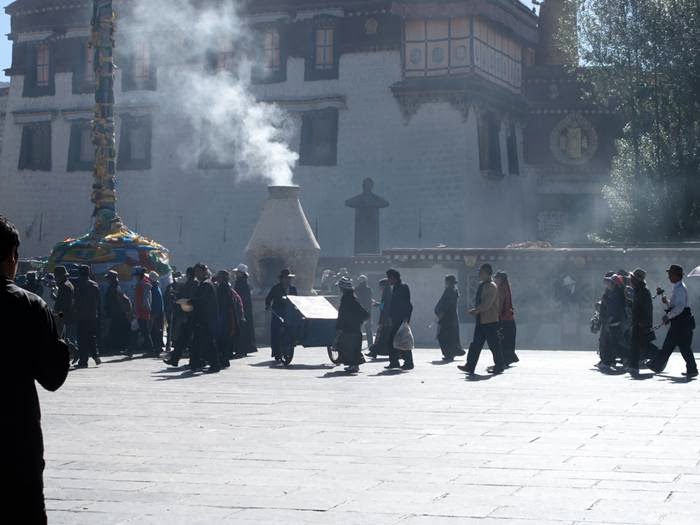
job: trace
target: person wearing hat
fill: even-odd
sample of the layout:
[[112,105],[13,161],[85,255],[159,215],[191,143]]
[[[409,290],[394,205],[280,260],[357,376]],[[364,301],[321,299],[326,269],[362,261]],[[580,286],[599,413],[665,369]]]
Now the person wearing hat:
[[219,314],[218,331],[218,346],[221,363],[224,368],[230,367],[230,360],[236,357],[244,357],[244,355],[238,353],[240,330],[244,317],[242,300],[230,284],[230,273],[225,270],[220,270],[217,274],[217,281],[216,286]]
[[54,299],[55,299],[53,311],[56,317],[56,322],[59,335],[67,341],[73,339],[72,318],[74,303],[74,287],[68,278],[68,274],[65,266],[56,266],[54,272],[57,286]]
[[177,272],[173,266],[172,280],[166,287],[163,294],[164,306],[165,322],[167,326],[165,347],[165,351],[169,354],[172,348],[174,340],[173,335],[174,331],[174,324],[173,319],[176,308],[176,290],[178,283],[182,277],[182,273],[178,271]]
[[499,271],[493,276],[498,289],[499,299],[499,331],[501,343],[501,350],[506,367],[514,363],[519,362],[519,358],[516,353],[516,341],[517,329],[515,321],[515,315],[512,298],[512,291],[507,273],[503,271]]
[[459,293],[457,289],[457,278],[453,275],[447,275],[444,280],[444,290],[442,295],[434,309],[438,324],[437,337],[442,353],[444,361],[449,362],[453,361],[455,357],[465,355],[465,352],[461,345],[459,327],[459,318],[457,310],[457,305],[459,297]]
[[[389,307],[389,317],[391,321],[391,328],[389,336],[390,346],[389,364],[384,368],[389,369],[401,368],[403,370],[412,370],[414,366],[412,351],[403,351],[395,348],[393,343],[397,333],[403,323],[410,323],[413,311],[409,286],[402,282],[400,272],[394,269],[388,269],[386,274],[391,291],[391,299]],[[404,358],[404,364],[400,366],[399,359]]]
[[358,283],[355,289],[355,295],[360,304],[370,315],[363,325],[364,331],[366,335],[367,347],[368,349],[372,347],[373,343],[373,334],[371,314],[373,301],[372,292],[371,288],[368,285],[368,278],[364,275],[360,275],[358,278]]
[[623,345],[623,323],[626,318],[626,303],[624,283],[624,278],[616,274],[604,277],[607,288],[601,303],[601,313],[602,325],[601,332],[602,343],[600,347],[600,359],[595,367],[604,372],[611,372],[614,368],[617,358],[626,354]]
[[249,283],[249,269],[247,265],[240,263],[235,270],[235,278],[234,289],[242,301],[244,313],[244,319],[240,328],[240,334],[238,340],[237,354],[246,355],[257,352],[257,347],[255,333],[255,329],[251,291]]
[[391,293],[391,289],[387,278],[383,278],[378,282],[381,292],[381,298],[379,303],[374,304],[379,310],[379,317],[376,336],[374,344],[370,346],[369,351],[366,355],[374,359],[379,356],[383,356],[390,355],[391,342],[390,338],[391,330],[391,320],[389,315],[390,311]]
[[219,312],[216,288],[210,278],[209,268],[204,263],[199,263],[194,266],[195,277],[199,281],[192,301],[194,318],[194,331],[190,354],[190,369],[194,371],[202,369],[205,361],[210,365],[206,372],[215,373],[220,371],[221,365],[217,341],[217,327]]
[[285,269],[280,272],[279,278],[279,282],[272,287],[265,299],[265,308],[272,311],[270,330],[270,336],[272,357],[278,362],[282,360],[282,354],[281,339],[283,326],[282,321],[285,315],[285,297],[292,295],[297,295],[297,289],[292,284],[292,280],[294,276],[289,269]]
[[369,317],[369,313],[361,304],[355,295],[352,281],[347,277],[342,277],[337,284],[342,295],[338,312],[338,317],[336,325],[337,335],[335,345],[341,356],[347,372],[354,373],[359,372],[359,365],[365,362],[362,353],[362,326]]
[[75,287],[74,317],[76,325],[79,360],[75,368],[88,368],[88,358],[92,357],[98,366],[101,362],[98,351],[99,333],[99,320],[101,308],[101,300],[98,284],[90,278],[90,268],[84,264],[78,267],[79,278]]
[[187,267],[184,279],[178,280],[174,289],[174,302],[172,318],[172,331],[170,325],[168,330],[172,332],[173,344],[173,351],[162,361],[166,364],[173,367],[179,367],[179,362],[186,350],[191,349],[191,344],[193,339],[194,323],[194,313],[190,309],[182,305],[191,305],[191,300],[194,296],[196,292],[198,284],[195,278],[195,272],[193,267]]
[[37,277],[37,271],[28,271],[26,274],[26,278],[25,289],[30,292],[40,297],[44,296],[43,295],[43,286],[40,281]]
[[647,287],[646,278],[646,273],[642,268],[637,268],[632,273],[630,277],[630,283],[634,291],[631,315],[631,335],[630,348],[627,369],[631,376],[636,378],[639,374],[639,369],[640,355],[645,353],[650,341],[650,337],[653,321],[653,306],[650,292]]
[[130,320],[132,316],[132,305],[131,301],[123,291],[120,286],[118,273],[114,270],[110,270],[106,275],[108,285],[104,297],[103,310],[109,326],[107,339],[110,349],[116,353],[124,353],[130,358],[133,356],[130,342]]
[[667,270],[668,278],[674,286],[669,300],[665,296],[662,300],[667,307],[663,320],[664,324],[670,325],[662,347],[656,356],[650,360],[647,367],[656,373],[661,373],[665,368],[669,358],[675,348],[678,347],[686,364],[686,370],[684,374],[688,379],[698,376],[698,371],[696,361],[691,348],[695,321],[690,308],[687,288],[683,282],[684,273],[681,266],[673,264]]
[[152,270],[149,274],[149,280],[151,284],[151,340],[153,343],[153,349],[154,357],[159,357],[161,352],[163,351],[164,337],[165,309],[163,294],[160,285],[160,275]]
[[475,306],[468,312],[476,318],[473,340],[469,347],[466,364],[457,367],[470,375],[474,374],[483,346],[487,342],[493,356],[494,366],[490,370],[495,376],[504,372],[504,363],[498,335],[499,319],[498,289],[492,278],[493,272],[491,264],[485,263],[479,268],[479,275],[480,283],[476,293]]
[[138,334],[141,338],[141,342],[140,349],[146,354],[152,354],[154,348],[151,329],[151,307],[152,297],[150,280],[146,273],[146,269],[142,267],[135,267],[132,275],[137,279],[136,285],[134,291],[134,315],[138,324]]

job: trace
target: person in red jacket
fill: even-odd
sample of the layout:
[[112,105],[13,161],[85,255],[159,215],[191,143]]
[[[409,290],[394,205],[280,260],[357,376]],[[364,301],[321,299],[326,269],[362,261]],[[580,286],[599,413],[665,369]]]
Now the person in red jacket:
[[501,348],[505,367],[520,361],[515,351],[516,345],[516,327],[511,288],[507,273],[500,271],[493,276],[498,288],[500,310],[499,315],[500,330]]
[[153,353],[154,347],[151,336],[151,303],[152,297],[150,281],[146,274],[146,270],[141,267],[137,267],[134,271],[133,275],[137,277],[137,283],[135,289],[134,314],[138,323],[139,333],[142,338],[142,350],[146,353]]

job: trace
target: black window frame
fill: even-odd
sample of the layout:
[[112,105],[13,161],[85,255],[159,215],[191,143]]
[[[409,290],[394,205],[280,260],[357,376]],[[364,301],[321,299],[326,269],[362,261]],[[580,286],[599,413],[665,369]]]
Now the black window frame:
[[153,50],[148,41],[143,43],[149,46],[149,75],[148,79],[144,81],[143,85],[137,85],[134,68],[135,57],[133,51],[121,57],[122,81],[122,92],[137,91],[157,91],[157,67],[155,63]]
[[80,157],[83,134],[87,133],[92,136],[91,120],[79,120],[71,122],[71,127],[67,167],[67,172],[84,171],[93,171],[95,163],[95,152],[93,147],[93,159],[85,160]]
[[[117,169],[129,171],[143,171],[150,170],[152,165],[152,144],[153,140],[152,131],[153,131],[152,118],[150,115],[140,115],[136,116],[127,114],[122,116],[120,127],[119,146],[119,152],[117,162]],[[129,138],[134,129],[142,126],[147,129],[145,149],[146,151],[146,159],[132,159],[131,154]]]
[[479,155],[479,162],[480,170],[484,173],[491,176],[503,176],[502,167],[500,137],[500,122],[496,114],[491,111],[485,111],[479,115],[477,130],[478,135]]
[[[338,142],[339,112],[337,108],[324,108],[324,109],[308,111],[303,113],[302,120],[299,155],[299,165],[304,166],[337,166],[337,150]],[[314,123],[322,120],[331,120],[331,131],[329,143],[331,144],[331,153],[326,157],[321,157],[313,150],[314,144]]]
[[[88,51],[92,52],[94,57],[96,50],[89,46],[89,39],[78,39],[74,46],[74,56],[72,76],[72,90],[73,94],[85,94],[94,93],[96,86],[96,79],[93,72],[93,78],[89,79],[87,74],[88,58]],[[95,57],[92,64],[94,66]]]
[[512,124],[508,129],[506,140],[507,155],[508,161],[508,173],[511,175],[520,175],[520,167],[518,151],[517,136],[515,127]]
[[[24,124],[22,128],[22,133],[18,169],[22,171],[51,171],[52,165],[52,127],[50,121],[37,122]],[[38,143],[41,149],[40,158],[36,159],[34,153]],[[42,139],[39,135],[43,135],[48,136],[48,141]]]
[[[305,63],[305,80],[309,81],[339,79],[339,62],[340,56],[339,47],[339,30],[340,26],[335,17],[322,17],[314,20],[311,26],[311,32],[309,40],[310,44]],[[333,29],[333,68],[318,69],[316,61],[316,39],[317,31],[326,29]]]
[[[32,98],[55,95],[55,50],[49,41],[47,41],[29,42],[25,51],[26,59],[23,92],[23,97]],[[41,46],[47,46],[49,55],[49,77],[47,86],[38,86],[37,81],[38,51]]]

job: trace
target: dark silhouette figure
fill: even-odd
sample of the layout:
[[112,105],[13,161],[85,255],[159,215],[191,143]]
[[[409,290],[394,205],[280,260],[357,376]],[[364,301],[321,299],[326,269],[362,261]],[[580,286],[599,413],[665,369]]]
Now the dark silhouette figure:
[[82,265],[78,268],[79,276],[75,289],[74,317],[76,322],[79,357],[78,368],[87,368],[88,360],[91,355],[98,366],[101,362],[98,352],[99,324],[101,305],[100,293],[97,283],[90,279],[90,270],[88,266]]
[[251,291],[248,280],[249,279],[248,268],[246,264],[241,264],[235,269],[236,278],[234,288],[237,293],[240,297],[243,304],[245,322],[242,323],[238,340],[239,345],[237,349],[237,354],[244,355],[257,352],[255,329]]
[[40,409],[35,380],[47,390],[56,391],[66,379],[69,367],[69,353],[67,345],[60,340],[53,316],[42,299],[16,286],[14,282],[19,256],[18,250],[20,241],[16,227],[5,218],[0,215],[0,322],[3,356],[7,362],[17,362],[0,382],[0,392],[3,402],[3,439],[4,449],[0,468],[4,481],[2,490],[4,515],[21,517],[19,522],[29,524],[43,524],[47,522],[43,492],[44,449],[40,419]]
[[216,289],[209,276],[209,268],[205,265],[199,262],[194,268],[195,273],[198,283],[192,302],[194,309],[194,329],[193,340],[190,355],[190,368],[194,370],[201,369],[205,359],[209,364],[208,372],[219,372],[221,367],[216,336],[219,312]]
[[[389,308],[389,317],[391,321],[391,330],[389,334],[390,353],[389,355],[390,361],[386,369],[400,368],[404,370],[410,370],[414,368],[412,351],[403,351],[396,349],[393,345],[394,339],[402,323],[409,323],[413,312],[410,290],[408,286],[402,282],[400,274],[396,269],[391,269],[386,272],[389,286],[391,287],[391,298]],[[399,362],[400,357],[404,359],[404,364],[401,366]]]
[[336,345],[342,356],[346,372],[355,373],[359,371],[359,365],[365,362],[362,353],[362,336],[361,327],[369,317],[369,313],[358,300],[353,290],[352,280],[344,277],[339,280],[338,286],[342,294],[338,313],[336,328],[337,332]]
[[379,209],[389,207],[389,202],[373,193],[374,183],[370,177],[363,180],[363,193],[347,200],[345,205],[355,209],[355,233],[354,250],[355,254],[380,254],[379,214]]
[[281,361],[282,357],[282,336],[283,324],[282,320],[285,315],[285,302],[284,298],[289,295],[297,295],[297,289],[291,283],[294,276],[288,269],[283,269],[279,276],[279,282],[272,287],[265,300],[265,304],[266,310],[272,310],[271,323],[271,330],[270,335],[272,356],[276,361]]
[[440,299],[435,307],[434,312],[438,320],[438,325],[437,338],[445,361],[452,361],[457,356],[465,355],[465,351],[462,347],[460,339],[459,318],[457,310],[457,305],[459,297],[459,293],[456,287],[457,283],[457,278],[453,275],[449,275],[445,277],[445,289]]

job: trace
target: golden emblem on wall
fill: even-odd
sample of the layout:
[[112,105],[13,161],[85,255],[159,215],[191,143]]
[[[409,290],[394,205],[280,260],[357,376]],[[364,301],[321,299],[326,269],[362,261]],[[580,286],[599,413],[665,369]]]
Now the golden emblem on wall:
[[579,113],[571,113],[559,122],[552,130],[550,137],[550,149],[553,155],[559,162],[570,165],[581,165],[587,163],[596,153],[598,146],[598,137],[593,125]]

